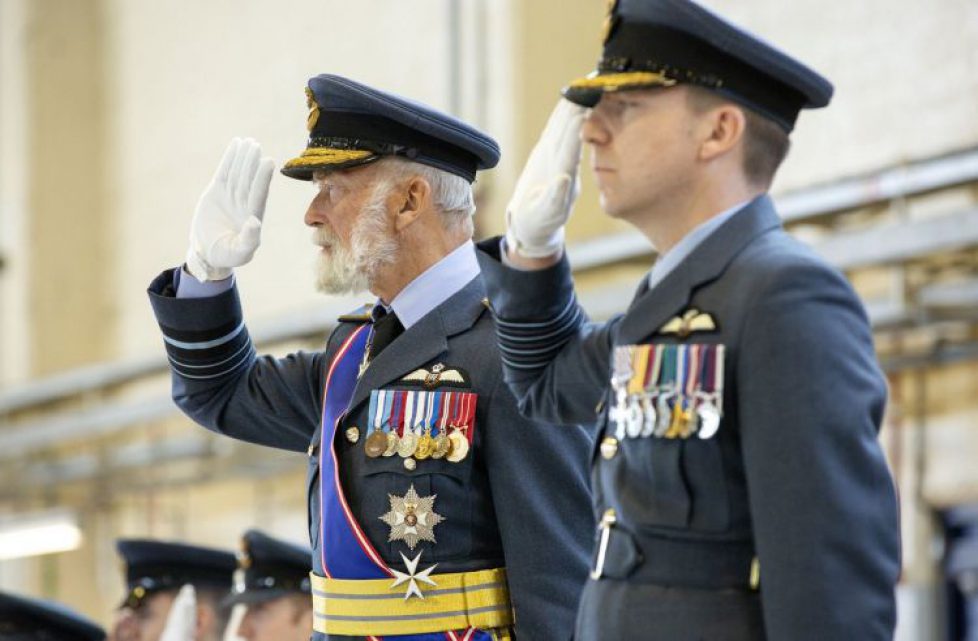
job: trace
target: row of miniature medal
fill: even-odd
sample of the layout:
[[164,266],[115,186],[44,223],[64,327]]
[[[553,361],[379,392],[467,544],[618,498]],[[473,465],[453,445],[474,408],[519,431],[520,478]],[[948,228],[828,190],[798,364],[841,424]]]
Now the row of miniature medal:
[[615,396],[615,403],[610,414],[617,439],[656,437],[670,439],[687,439],[695,434],[702,439],[712,438],[719,429],[722,413],[725,347],[720,345],[679,344],[619,345],[614,351],[614,368],[611,383]]
[[469,392],[425,391],[415,390],[373,390],[371,396],[368,417],[368,433],[364,448],[369,458],[388,457],[396,454],[405,459],[443,459],[456,463],[466,459],[470,449],[477,394]]

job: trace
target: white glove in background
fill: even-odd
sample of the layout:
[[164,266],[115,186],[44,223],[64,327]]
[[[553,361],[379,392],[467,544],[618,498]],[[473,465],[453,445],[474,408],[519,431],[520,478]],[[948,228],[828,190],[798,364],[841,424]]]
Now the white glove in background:
[[180,589],[171,606],[164,629],[160,637],[160,641],[194,641],[197,618],[195,591],[192,585],[187,584]]
[[561,98],[552,113],[518,180],[514,193],[507,207],[506,217],[507,223],[506,242],[508,248],[527,258],[541,258],[554,255],[563,247],[564,229],[579,191],[578,170],[581,158],[581,146],[580,131],[586,112],[585,108]]
[[191,225],[190,242],[186,260],[187,270],[199,281],[221,280],[230,276],[232,268],[246,264],[252,258],[260,243],[261,226],[270,184],[275,165],[273,159],[261,157],[261,147],[255,140],[235,138],[231,141],[212,180],[198,201]]

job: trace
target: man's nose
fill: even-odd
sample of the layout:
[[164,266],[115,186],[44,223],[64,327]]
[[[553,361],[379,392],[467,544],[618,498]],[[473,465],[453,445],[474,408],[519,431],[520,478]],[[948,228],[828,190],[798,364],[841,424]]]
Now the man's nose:
[[581,128],[581,138],[584,143],[595,145],[599,145],[606,144],[610,139],[610,133],[604,123],[603,119],[594,107],[588,111]]
[[304,216],[304,222],[307,226],[314,227],[321,226],[326,221],[324,208],[318,193],[310,203]]

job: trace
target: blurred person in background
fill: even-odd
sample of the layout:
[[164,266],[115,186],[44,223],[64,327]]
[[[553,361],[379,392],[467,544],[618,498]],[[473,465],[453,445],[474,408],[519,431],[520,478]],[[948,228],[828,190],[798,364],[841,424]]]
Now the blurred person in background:
[[0,592],[0,641],[103,641],[106,637],[105,631],[94,622],[58,603]]
[[[234,572],[237,566],[235,555],[228,551],[174,542],[143,539],[119,539],[117,543],[117,550],[125,566],[125,576],[128,592],[120,607],[131,611],[131,616],[123,616],[120,625],[123,634],[133,635],[140,641],[221,641],[231,612],[222,604],[232,588]],[[121,635],[118,641],[127,641]],[[183,586],[189,587],[181,593]]]
[[247,609],[234,634],[246,641],[308,641],[313,631],[310,569],[311,563],[311,550],[269,536],[258,530],[249,530],[242,537],[234,588],[223,604],[228,608],[241,604]]

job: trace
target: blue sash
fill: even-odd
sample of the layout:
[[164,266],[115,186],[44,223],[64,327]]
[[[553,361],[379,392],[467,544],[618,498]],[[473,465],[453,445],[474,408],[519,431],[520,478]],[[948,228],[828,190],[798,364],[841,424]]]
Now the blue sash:
[[[380,579],[393,576],[362,530],[347,504],[340,482],[334,442],[336,430],[352,398],[358,378],[359,367],[365,353],[371,326],[366,324],[356,330],[342,345],[335,356],[328,372],[324,391],[320,454],[320,511],[321,515],[320,542],[321,563],[326,577],[341,579]],[[388,636],[383,638],[391,641],[488,641],[492,638],[488,633],[471,629],[467,631]],[[380,637],[370,636],[371,641],[382,641]]]

